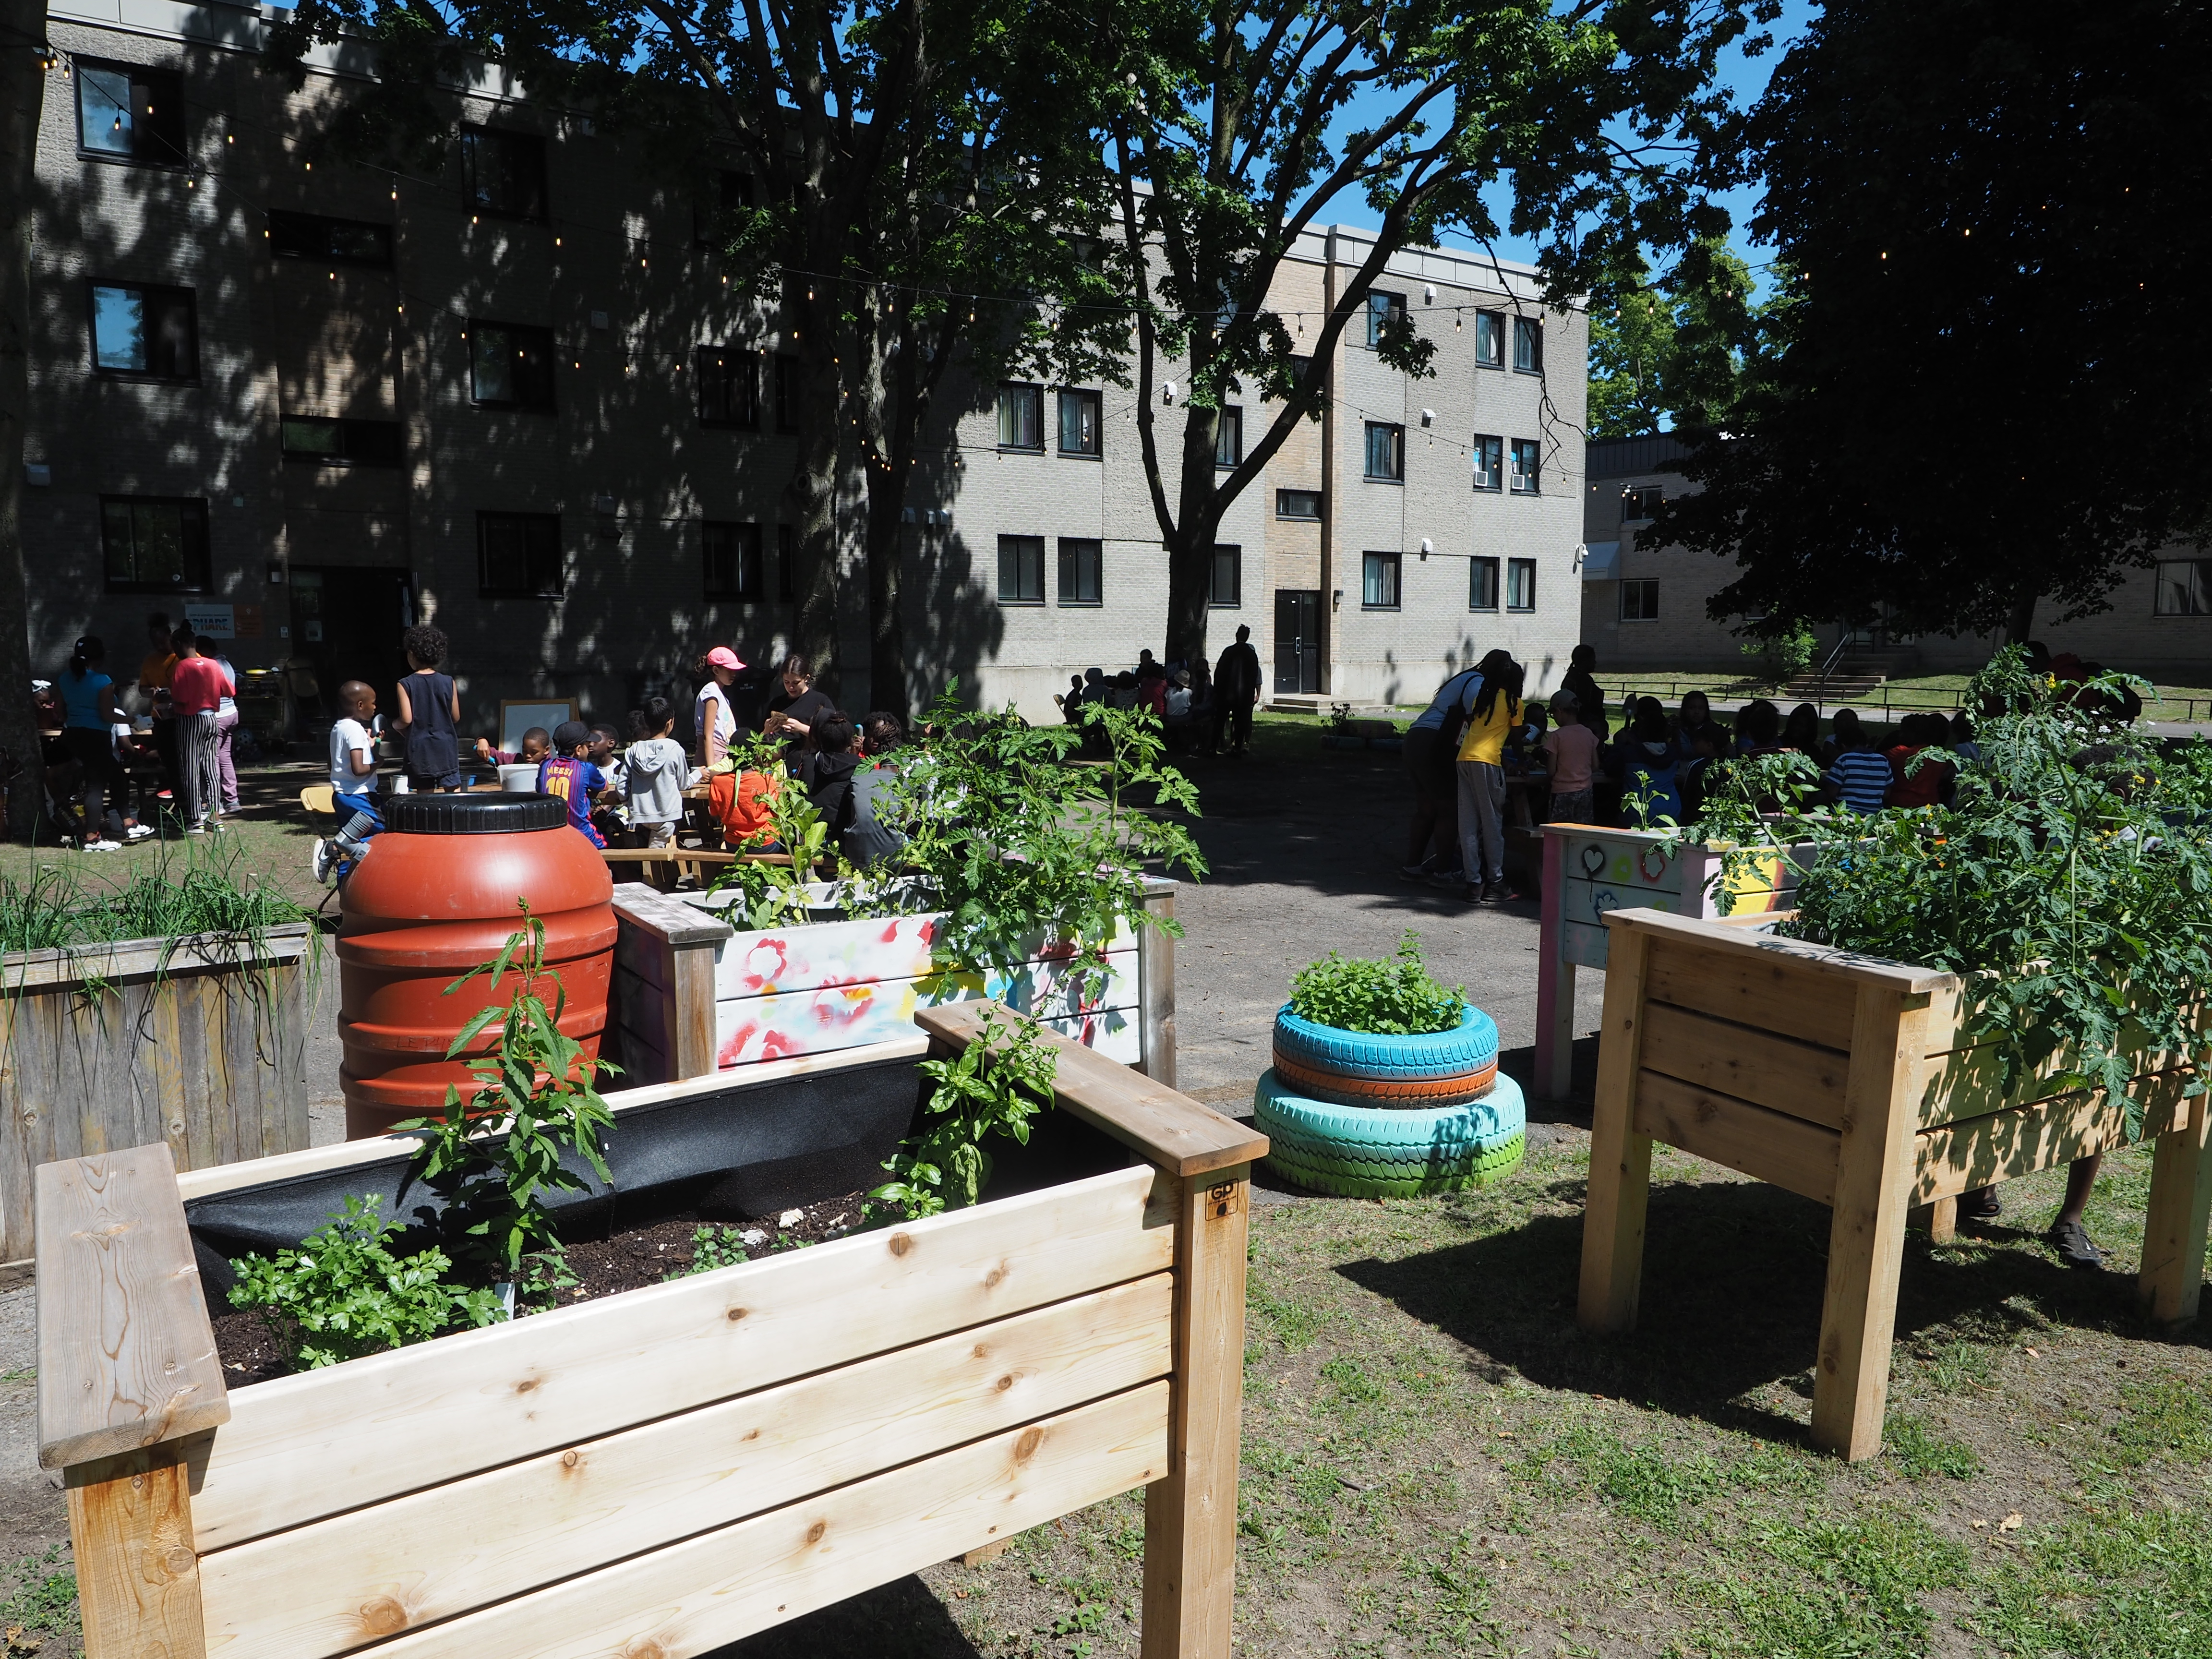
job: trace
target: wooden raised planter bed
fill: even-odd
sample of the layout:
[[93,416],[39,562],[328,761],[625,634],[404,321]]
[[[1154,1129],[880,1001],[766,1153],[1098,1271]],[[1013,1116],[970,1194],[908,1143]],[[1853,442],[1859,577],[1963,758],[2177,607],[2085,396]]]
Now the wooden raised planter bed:
[[[919,1007],[989,996],[1023,1011],[1061,1006],[1067,953],[1040,945],[1012,982],[972,976],[947,985],[931,975],[936,915],[813,922],[762,931],[736,929],[698,895],[662,895],[639,883],[615,888],[618,933],[612,1019],[620,1043],[616,1057],[631,1082],[668,1081],[799,1054],[829,1053],[884,1040],[909,1029]],[[1164,1083],[1174,1084],[1174,939],[1157,929],[1124,925],[1109,948],[1109,979],[1105,991],[1074,1014],[1045,1019],[1048,1025]],[[1146,909],[1170,920],[1174,915],[1175,882],[1154,878],[1145,884]]]
[[[1880,1451],[1907,1212],[1922,1206],[1936,1236],[1948,1237],[1960,1193],[2051,1168],[2125,1140],[2124,1104],[2099,1090],[2056,1093],[2032,1077],[2006,1095],[1993,1048],[1964,1040],[1958,975],[1648,909],[1609,913],[1610,947],[1580,1283],[1580,1322],[1596,1332],[1626,1331],[1636,1324],[1651,1145],[1656,1139],[1831,1206],[1833,1211],[1812,1414],[1814,1442],[1856,1462]],[[2152,1320],[2173,1324],[2195,1317],[2201,1293],[2212,1169],[2207,1152],[2207,1097],[2184,1097],[2194,1072],[2173,1055],[2146,1054],[2130,1088],[2156,1146],[2138,1291]]]
[[179,1169],[198,1169],[304,1148],[309,1138],[305,1067],[307,963],[314,945],[308,925],[270,928],[256,948],[217,936],[135,940],[0,957],[0,1263],[17,1264],[33,1255],[33,1172],[39,1164],[161,1140]]
[[[1085,1138],[1091,1172],[917,1223],[866,1233],[231,1391],[215,1352],[185,1206],[391,1158],[399,1140],[361,1141],[179,1178],[161,1143],[40,1170],[40,1454],[67,1486],[88,1659],[221,1654],[230,1659],[312,1659],[370,1648],[380,1659],[673,1659],[697,1654],[1139,1486],[1147,1492],[1143,1650],[1147,1656],[1226,1656],[1232,1594],[1249,1165],[1264,1138],[1058,1036],[1057,1113],[1040,1121]],[[906,1042],[613,1096],[618,1139],[625,1114],[898,1060],[911,1066],[929,1043]],[[921,1024],[945,1052],[973,1039],[979,1011],[966,1005],[925,1012]]]

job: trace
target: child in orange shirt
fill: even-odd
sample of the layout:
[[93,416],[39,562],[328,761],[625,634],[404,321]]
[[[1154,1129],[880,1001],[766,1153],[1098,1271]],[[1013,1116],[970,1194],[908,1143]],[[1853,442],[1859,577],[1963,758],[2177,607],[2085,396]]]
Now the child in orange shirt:
[[735,852],[774,852],[781,850],[777,843],[771,811],[781,793],[781,781],[755,769],[732,770],[718,772],[710,780],[708,800],[709,812],[722,827],[726,847]]

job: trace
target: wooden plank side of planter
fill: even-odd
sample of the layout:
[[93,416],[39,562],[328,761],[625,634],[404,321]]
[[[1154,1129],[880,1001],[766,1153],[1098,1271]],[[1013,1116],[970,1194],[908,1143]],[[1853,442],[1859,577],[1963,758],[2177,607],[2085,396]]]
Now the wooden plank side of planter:
[[94,977],[112,984],[203,970],[229,971],[280,963],[301,963],[312,948],[313,927],[301,923],[269,928],[260,941],[229,941],[215,935],[198,935],[175,939],[148,939],[0,955],[0,984],[10,992],[76,987]]
[[1650,1071],[1834,1129],[1840,1128],[1849,1056],[1837,1051],[1723,1021],[1655,1000],[1646,1005],[1640,1064]]
[[[204,1548],[216,1549],[823,1369],[1164,1270],[1171,1263],[1175,1234],[1152,1202],[1153,1170],[1138,1166],[867,1234],[237,1390],[230,1424],[210,1441],[195,1489],[194,1522]],[[822,1310],[866,1296],[872,1313],[865,1320],[823,1319]]]
[[1646,992],[1650,999],[1839,1051],[1848,1050],[1855,1006],[1853,988],[1827,982],[1814,969],[1780,957],[1760,959],[1740,955],[1717,956],[1703,950],[1703,944],[1654,937],[1645,972]]
[[670,1659],[702,1654],[981,1545],[1152,1481],[1166,1465],[1170,1388],[1162,1381],[1014,1430],[397,1639],[375,1651],[393,1659]]
[[1634,1125],[1636,1132],[1823,1203],[1832,1203],[1838,1144],[1837,1130],[1647,1070],[1638,1077]]
[[[2053,1167],[2125,1143],[2124,1109],[2100,1090],[2081,1091],[1921,1131],[1917,1137],[1912,1202],[1921,1204]],[[2133,1094],[2142,1112],[2145,1139],[2168,1133],[2186,1123],[2190,1108],[2184,1092],[2196,1073],[2185,1068],[2136,1079]]]
[[231,1412],[169,1151],[158,1144],[42,1166],[37,1172],[39,1320],[37,1375],[40,1465],[52,1469],[135,1451],[227,1422]]
[[172,1442],[135,1452],[73,1465],[66,1472],[67,1504],[85,1651],[94,1659],[204,1659],[206,1647],[184,1447]]
[[[1170,1372],[1174,1277],[1165,1273],[827,1371],[203,1557],[200,1571],[209,1642],[229,1659],[319,1659],[475,1609],[1149,1382]],[[867,1300],[820,1309],[821,1318],[866,1322],[875,1312]]]

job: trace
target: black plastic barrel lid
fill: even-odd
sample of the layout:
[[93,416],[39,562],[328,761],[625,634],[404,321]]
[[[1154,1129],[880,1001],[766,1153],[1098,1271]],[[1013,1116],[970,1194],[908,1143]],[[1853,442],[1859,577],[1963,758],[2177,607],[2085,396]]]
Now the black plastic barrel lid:
[[386,828],[392,831],[426,835],[501,834],[560,829],[568,823],[568,803],[556,796],[508,792],[450,793],[410,793],[387,798],[384,809]]

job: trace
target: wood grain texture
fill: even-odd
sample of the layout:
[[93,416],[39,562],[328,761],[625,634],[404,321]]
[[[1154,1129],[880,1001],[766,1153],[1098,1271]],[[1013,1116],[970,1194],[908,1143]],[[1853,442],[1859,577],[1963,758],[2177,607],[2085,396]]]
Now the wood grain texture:
[[1249,1165],[1188,1179],[1176,1200],[1176,1292],[1174,1313],[1175,1382],[1168,1468],[1147,1486],[1141,1652],[1145,1659],[1228,1659],[1233,1622],[1249,1186]]
[[[1170,1088],[1177,1087],[1176,999],[1176,938],[1158,927],[1146,927],[1138,929],[1139,1021],[1142,1060],[1139,1068],[1150,1079]],[[1148,889],[1144,908],[1164,922],[1175,921],[1176,893],[1173,883],[1163,883],[1164,891]]]
[[450,1622],[401,1636],[375,1651],[386,1659],[687,1659],[988,1542],[1153,1480],[1167,1458],[1168,1384],[1156,1382],[770,1512]]
[[1154,1170],[1139,1166],[496,1326],[255,1385],[233,1395],[233,1421],[210,1442],[194,1494],[202,1548],[220,1548],[775,1383],[1164,1270],[1171,1264],[1173,1230],[1147,1222]]
[[205,1556],[200,1565],[210,1643],[228,1659],[318,1659],[517,1595],[1164,1376],[1170,1368],[1174,1280],[1165,1273],[711,1406]]
[[[1043,1036],[1056,1052],[1055,1103],[1132,1148],[1148,1161],[1180,1177],[1251,1164],[1267,1152],[1266,1137],[1164,1085],[1085,1048],[1063,1035],[1047,1030]],[[1004,1016],[1000,1005],[969,1001],[917,1012],[915,1023],[933,1037],[960,1049],[975,1038],[986,1006]]]
[[[1853,988],[1827,981],[1814,968],[1784,958],[1763,959],[1741,956],[1715,957],[1703,951],[1698,943],[1671,938],[1654,939],[1646,976],[1647,994],[1656,1000],[1841,1052],[1849,1048],[1855,1003]],[[1710,923],[1702,925],[1717,935],[1725,932]],[[1608,948],[1619,948],[1617,934]]]
[[660,893],[642,883],[623,883],[613,889],[613,902],[617,921],[617,956],[643,957],[653,951],[653,940],[663,945],[718,943],[732,936],[731,926],[705,908]]
[[1650,937],[1638,930],[1625,929],[1609,935],[1609,961],[1605,988],[1578,1295],[1578,1322],[1586,1329],[1607,1334],[1632,1330],[1637,1322],[1649,1186],[1651,1136],[1637,1125],[1637,1096],[1641,1078],[1640,1042],[1649,988]]
[[667,1024],[673,1038],[672,1078],[678,1079],[709,1075],[717,1070],[716,962],[712,948],[702,945],[685,944],[673,947],[672,975]]
[[158,1144],[41,1167],[37,1173],[39,1319],[37,1376],[40,1464],[50,1469],[149,1447],[227,1422],[230,1410],[168,1147]]
[[1875,984],[1901,994],[1926,995],[1954,982],[1955,976],[1943,970],[1865,956],[1853,951],[1649,910],[1621,910],[1608,914],[1605,920],[1611,929],[1628,926],[1647,929],[1658,939],[1678,941],[1693,950],[1766,968],[1778,964],[1805,968],[1821,978],[1840,978],[1858,984]]
[[2171,1327],[2193,1321],[2197,1316],[2203,1287],[2209,1211],[2212,1210],[2212,1101],[2202,1095],[2188,1100],[2180,1121],[2156,1139],[2137,1291],[2147,1317],[2154,1324]]
[[1656,1001],[1646,1001],[1641,1062],[1645,1069],[1836,1130],[1841,1124],[1848,1057],[1839,1052]]
[[1832,1202],[1839,1138],[1838,1133],[1806,1120],[1647,1071],[1638,1079],[1635,1127],[1639,1133],[1713,1162],[1824,1203]]
[[[1914,1150],[1913,1201],[1925,1202],[2069,1163],[2075,1158],[2126,1144],[2124,1111],[2099,1091],[2081,1091],[1920,1132]],[[2136,1079],[2132,1092],[2142,1115],[2145,1137],[2162,1136],[2186,1121],[2190,1108],[2184,1092],[2195,1073],[2181,1070]]]
[[66,1492],[86,1659],[203,1659],[206,1652],[187,1473],[180,1444],[170,1443],[72,1467],[67,1474]]

